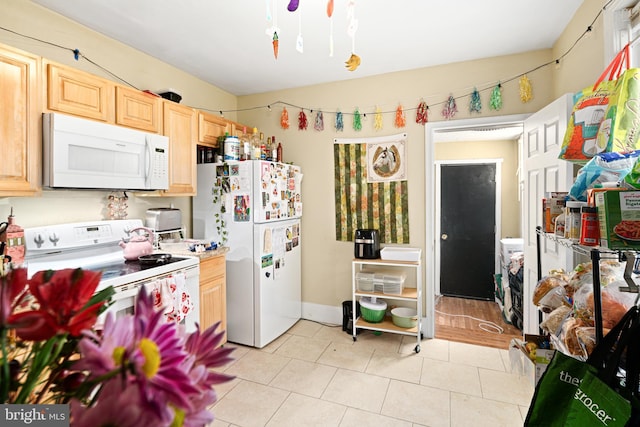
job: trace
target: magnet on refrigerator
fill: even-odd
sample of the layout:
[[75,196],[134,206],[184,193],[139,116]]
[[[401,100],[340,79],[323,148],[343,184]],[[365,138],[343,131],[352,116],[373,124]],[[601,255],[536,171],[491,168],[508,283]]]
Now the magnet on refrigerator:
[[[259,160],[240,161],[226,164],[198,164],[197,169],[198,186],[197,196],[193,198],[193,237],[217,242],[219,230],[216,224],[216,214],[225,222],[229,250],[226,255],[227,287],[227,331],[228,341],[259,348],[263,347],[284,333],[301,318],[301,217],[302,213],[301,170],[298,166]],[[224,186],[226,208],[218,210],[212,200],[212,194],[220,190]],[[224,182],[234,178],[234,183]]]

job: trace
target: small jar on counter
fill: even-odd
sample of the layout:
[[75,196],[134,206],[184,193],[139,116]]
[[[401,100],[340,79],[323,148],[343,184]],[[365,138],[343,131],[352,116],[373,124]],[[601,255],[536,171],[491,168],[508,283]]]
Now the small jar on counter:
[[583,206],[581,209],[581,229],[579,243],[586,246],[598,246],[600,234],[598,216],[596,207],[590,206]]
[[565,234],[566,215],[565,212],[563,212],[555,218],[554,225],[554,234],[559,237],[564,238]]
[[232,160],[230,161],[236,161],[240,160],[240,143],[238,138],[234,136],[226,136],[224,143],[224,161]]
[[573,243],[578,243],[580,239],[581,225],[581,208],[587,204],[585,202],[573,201],[566,201],[565,224],[565,238],[570,239]]

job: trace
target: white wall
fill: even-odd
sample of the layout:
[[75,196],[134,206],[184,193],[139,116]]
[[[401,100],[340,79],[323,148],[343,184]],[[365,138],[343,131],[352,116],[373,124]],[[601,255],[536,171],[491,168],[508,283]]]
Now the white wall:
[[[170,87],[180,91],[183,97],[181,103],[196,107],[236,110],[237,97],[156,59],[111,39],[26,0],[2,0],[0,11],[0,27],[44,41],[38,41],[6,31],[0,30],[0,42],[120,83],[113,76],[85,60],[76,61],[71,52],[44,42],[48,42],[73,49],[78,49],[97,64],[138,88],[156,90]],[[13,206],[16,223],[24,227],[29,227],[66,222],[87,221],[106,218],[107,191],[66,191],[43,191],[42,197],[28,198],[0,198],[0,220],[6,218]],[[182,210],[186,227],[190,227],[191,197],[158,198],[129,196],[129,218],[144,218],[145,211],[150,207],[166,207],[172,204]],[[229,119],[234,120],[236,115],[229,114]]]
[[[285,161],[301,165],[304,173],[303,262],[303,300],[318,313],[329,307],[328,313],[341,313],[341,301],[351,299],[350,271],[353,248],[352,243],[335,241],[333,157],[332,141],[336,137],[356,137],[379,136],[405,132],[409,135],[409,217],[411,246],[425,248],[425,182],[423,162],[425,151],[424,127],[415,123],[415,108],[423,97],[430,106],[429,121],[441,121],[442,104],[450,94],[457,96],[470,93],[475,86],[490,86],[546,63],[565,52],[594,17],[605,1],[585,2],[554,48],[520,54],[433,67],[237,98],[159,61],[24,0],[3,0],[0,26],[38,38],[79,49],[98,63],[142,88],[154,89],[172,87],[180,90],[184,104],[202,108],[212,105],[231,110],[260,106],[266,107],[241,113],[230,119],[256,126],[267,135],[274,135],[283,144]],[[525,105],[520,101],[517,80],[503,85],[503,108],[497,112],[488,109],[489,92],[482,92],[483,110],[479,115],[468,113],[468,99],[459,99],[457,119],[530,113],[537,111],[563,93],[580,89],[599,76],[602,68],[602,36],[600,23],[596,22],[591,38],[580,43],[557,71],[552,65],[527,74],[533,85],[533,100]],[[12,205],[15,209],[16,221],[24,226],[103,218],[105,213],[106,192],[43,192],[41,198],[0,198],[0,219],[7,216]],[[69,52],[0,30],[0,42],[106,77],[112,78],[84,61],[75,62]],[[324,132],[297,130],[297,109],[289,108],[291,128],[285,131],[279,127],[281,105],[274,104],[277,100],[324,111],[325,128]],[[372,113],[377,106],[383,111],[394,112],[399,103],[407,110],[407,126],[399,130],[393,126],[394,114],[384,114],[383,131],[373,131],[373,113],[363,120],[363,131],[357,132],[352,129],[350,113],[357,107],[363,112]],[[182,209],[186,218],[190,215],[190,198],[167,199],[133,198],[130,202],[130,217],[140,217],[148,207],[173,205]],[[337,133],[333,127],[334,113],[338,109],[345,113],[345,131]]]

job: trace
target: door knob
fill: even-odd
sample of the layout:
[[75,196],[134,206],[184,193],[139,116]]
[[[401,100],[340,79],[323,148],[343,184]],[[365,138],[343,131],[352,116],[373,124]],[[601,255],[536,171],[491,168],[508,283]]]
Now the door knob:
[[445,233],[444,232],[441,236],[442,241],[443,240],[447,240],[448,239],[448,235]]

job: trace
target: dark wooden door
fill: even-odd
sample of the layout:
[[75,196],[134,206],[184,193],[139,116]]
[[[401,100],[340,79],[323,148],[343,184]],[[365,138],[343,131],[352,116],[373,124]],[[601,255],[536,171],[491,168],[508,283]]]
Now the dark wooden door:
[[495,247],[496,164],[458,164],[442,165],[441,169],[440,276],[440,292],[444,295],[489,300],[494,299]]

